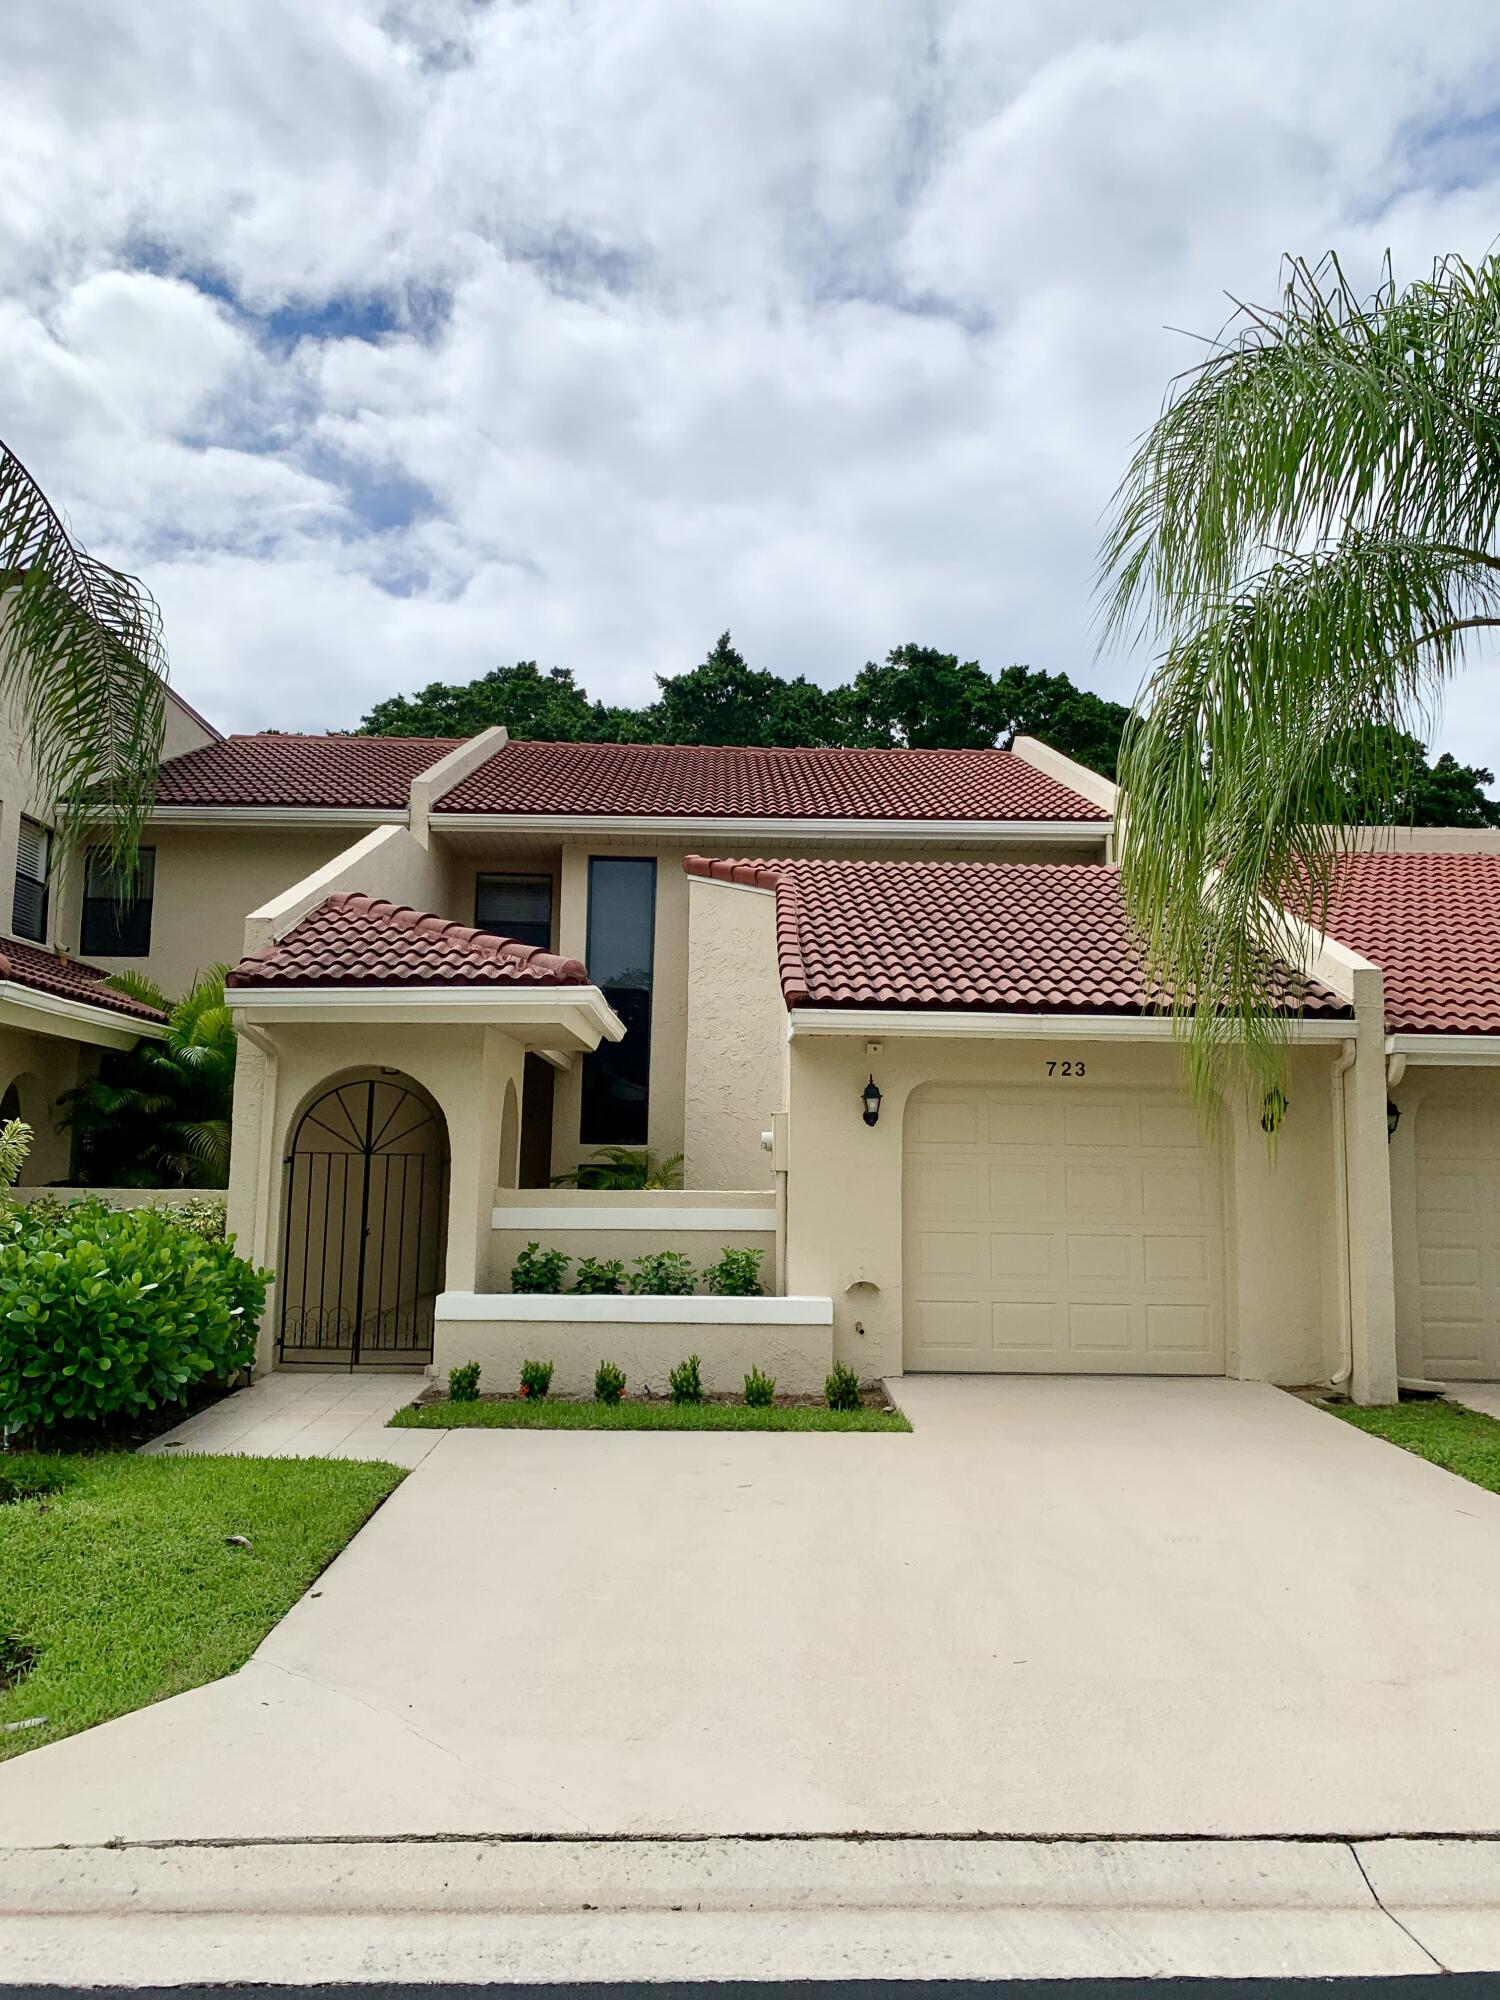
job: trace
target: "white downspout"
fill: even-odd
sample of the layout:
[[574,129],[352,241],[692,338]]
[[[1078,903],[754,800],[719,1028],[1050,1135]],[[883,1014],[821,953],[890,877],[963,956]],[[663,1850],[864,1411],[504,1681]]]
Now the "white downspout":
[[[1407,1391],[1430,1396],[1440,1396],[1446,1394],[1446,1385],[1426,1378],[1397,1374],[1398,1391]],[[1387,1041],[1386,1080],[1388,1093],[1398,1087],[1405,1075],[1408,1059],[1404,1053],[1395,1051]]]
[[1335,1168],[1335,1211],[1340,1339],[1339,1367],[1330,1380],[1331,1388],[1346,1388],[1352,1376],[1353,1325],[1352,1276],[1350,1261],[1350,1199],[1345,1111],[1345,1077],[1356,1061],[1357,1045],[1354,1040],[1344,1040],[1340,1057],[1331,1070],[1331,1079]]

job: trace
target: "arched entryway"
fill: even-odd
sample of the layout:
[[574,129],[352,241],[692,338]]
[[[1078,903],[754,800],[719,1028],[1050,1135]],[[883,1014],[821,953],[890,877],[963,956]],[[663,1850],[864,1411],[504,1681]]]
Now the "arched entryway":
[[285,1364],[418,1366],[431,1358],[435,1299],[442,1285],[448,1172],[447,1132],[442,1114],[427,1094],[406,1076],[387,1072],[346,1079],[309,1101],[296,1122],[286,1162],[286,1201],[281,1264],[278,1360]]

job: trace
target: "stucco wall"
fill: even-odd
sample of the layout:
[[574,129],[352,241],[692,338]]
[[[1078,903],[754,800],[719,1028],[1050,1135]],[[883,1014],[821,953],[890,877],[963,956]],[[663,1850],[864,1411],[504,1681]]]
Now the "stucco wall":
[[33,1144],[23,1172],[28,1183],[41,1184],[67,1177],[70,1163],[70,1137],[57,1126],[57,1098],[97,1067],[98,1050],[62,1037],[27,1033],[19,1029],[0,1028],[0,1095],[14,1082],[20,1095],[21,1117],[33,1127]]
[[787,1016],[778,976],[773,892],[689,877],[689,969],[684,1132],[687,1184],[700,1188],[770,1186],[772,1179],[771,1157],[760,1141],[774,1114],[786,1106]]
[[[911,1093],[927,1082],[1039,1085],[1048,1060],[1079,1052],[1061,1040],[928,1040],[891,1036],[873,1057],[862,1038],[797,1037],[791,1048],[787,1290],[796,1293],[828,1293],[835,1303],[835,1353],[866,1377],[902,1369],[904,1112]],[[1334,1177],[1329,1080],[1336,1044],[1295,1053],[1289,1110],[1272,1164],[1260,1128],[1238,1109],[1227,1110],[1216,1133],[1223,1184],[1227,1371],[1243,1377],[1299,1384],[1328,1379],[1337,1355]],[[1075,1091],[1178,1087],[1177,1053],[1169,1046],[1104,1042],[1083,1044],[1088,1077],[1057,1086]],[[878,1126],[862,1123],[859,1092],[872,1068],[884,1095]]]
[[493,1214],[487,1277],[480,1284],[493,1292],[508,1291],[514,1259],[530,1240],[562,1250],[571,1258],[619,1259],[628,1267],[640,1256],[664,1250],[684,1254],[699,1272],[715,1261],[723,1248],[760,1250],[762,1288],[769,1293],[775,1284],[775,1216],[773,1196],[757,1191],[666,1191],[614,1192],[570,1189],[510,1189],[499,1192]]

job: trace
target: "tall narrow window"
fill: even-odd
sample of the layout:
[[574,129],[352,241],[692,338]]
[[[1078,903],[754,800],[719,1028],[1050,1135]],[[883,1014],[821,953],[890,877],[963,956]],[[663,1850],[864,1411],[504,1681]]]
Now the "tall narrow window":
[[651,1014],[654,945],[655,861],[594,856],[589,863],[587,966],[593,983],[600,987],[625,1026],[625,1037],[619,1043],[603,1043],[583,1063],[580,1138],[585,1145],[645,1145],[648,1136]]
[[553,885],[551,875],[539,876],[503,873],[482,873],[476,879],[474,927],[487,933],[509,937],[523,944],[551,949]]
[[113,868],[108,848],[91,847],[86,854],[80,949],[84,956],[147,956],[151,948],[155,848],[140,848],[135,874],[123,879]]
[[19,820],[16,874],[13,895],[12,930],[17,937],[36,942],[46,942],[48,922],[49,886],[52,836],[50,830],[38,822],[24,816]]

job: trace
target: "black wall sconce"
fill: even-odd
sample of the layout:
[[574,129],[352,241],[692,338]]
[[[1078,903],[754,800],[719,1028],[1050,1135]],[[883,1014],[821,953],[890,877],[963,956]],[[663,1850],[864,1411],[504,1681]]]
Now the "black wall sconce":
[[872,1075],[862,1093],[863,1115],[864,1122],[869,1126],[875,1126],[879,1118],[882,1094]]
[[1401,1118],[1401,1111],[1395,1103],[1388,1099],[1386,1111],[1388,1142],[1393,1140]]

